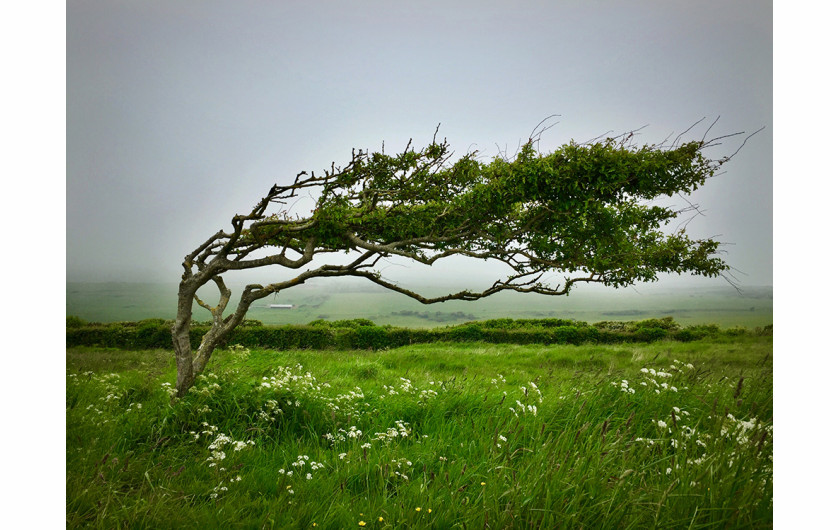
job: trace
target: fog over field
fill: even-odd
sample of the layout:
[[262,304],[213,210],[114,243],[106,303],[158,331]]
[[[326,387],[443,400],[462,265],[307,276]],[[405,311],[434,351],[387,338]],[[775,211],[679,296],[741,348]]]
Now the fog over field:
[[[543,134],[539,149],[546,152],[566,142],[639,129],[640,143],[659,143],[706,117],[694,130],[699,138],[717,118],[712,135],[759,131],[719,175],[687,199],[703,210],[687,226],[692,238],[715,237],[725,242],[726,258],[742,285],[772,285],[772,4],[761,1],[659,2],[450,2],[398,3],[375,1],[358,3],[330,2],[236,3],[213,1],[121,3],[95,0],[67,4],[67,281],[177,282],[183,257],[217,230],[228,227],[232,215],[249,210],[274,182],[287,183],[301,170],[319,172],[333,163],[346,164],[352,148],[402,150],[411,137],[418,147],[430,141],[437,125],[459,155],[477,149],[485,162],[499,153],[513,154],[540,121],[551,115],[554,126]],[[402,282],[459,284],[463,279],[490,281],[499,273],[487,264],[452,261],[430,272],[399,262],[385,270],[386,276]],[[663,286],[723,287],[724,279],[666,278]],[[284,271],[261,271],[242,281],[274,279]],[[734,151],[741,140],[735,139],[713,155]],[[675,197],[666,204],[688,204]],[[297,207],[306,210],[306,198]]]
[[[503,318],[526,319],[561,318],[593,323],[605,321],[634,321],[671,316],[679,325],[716,324],[723,327],[763,327],[773,323],[773,292],[771,287],[745,287],[738,291],[730,287],[668,287],[649,285],[620,290],[587,286],[575,289],[570,296],[551,297],[536,294],[502,293],[477,301],[452,301],[441,304],[424,305],[410,298],[364,281],[344,278],[339,280],[316,281],[282,292],[253,304],[246,317],[267,325],[306,324],[319,319],[331,320],[368,319],[378,324],[417,328],[442,327],[472,321]],[[71,283],[67,284],[67,313],[91,322],[135,321],[152,318],[174,319],[176,285],[172,283]],[[434,284],[415,286],[425,294],[437,294],[452,286]],[[193,318],[199,321],[209,320],[209,312],[194,304]],[[218,296],[211,287],[205,287],[200,294],[206,301]],[[242,284],[230,284],[235,294],[242,288]],[[292,307],[271,308],[272,304]]]

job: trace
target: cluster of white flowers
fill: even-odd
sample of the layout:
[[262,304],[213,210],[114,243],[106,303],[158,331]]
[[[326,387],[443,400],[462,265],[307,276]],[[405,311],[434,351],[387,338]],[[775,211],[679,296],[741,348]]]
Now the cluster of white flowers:
[[304,372],[302,365],[298,363],[293,368],[288,366],[280,367],[275,375],[270,377],[263,377],[260,388],[268,389],[278,391],[285,391],[302,396],[320,396],[323,390],[331,386],[327,383],[319,383],[315,377],[309,372]]
[[410,479],[407,473],[410,473],[412,468],[412,462],[404,458],[398,459],[392,459],[390,463],[395,464],[396,468],[392,470],[392,476],[395,476],[407,481]]
[[652,368],[641,368],[640,372],[645,375],[645,380],[640,382],[639,384],[644,387],[651,387],[657,395],[663,391],[678,392],[679,389],[675,386],[666,381],[657,381],[657,378],[665,379],[669,379],[673,377],[673,374],[666,371],[658,371]]
[[491,384],[496,385],[494,386],[498,387],[499,383],[505,384],[507,382],[506,381],[505,377],[501,374],[497,374],[497,378],[495,378],[491,379]]
[[119,378],[119,374],[112,373],[110,374],[106,374],[99,377],[92,377],[90,381],[102,385],[103,388],[101,393],[106,394],[98,399],[106,404],[118,401],[120,397],[120,392],[116,382]]
[[[228,491],[228,487],[224,485],[224,480],[215,487],[210,495],[212,499],[218,498],[221,493]],[[237,475],[229,479],[229,483],[233,483],[242,481],[241,476]]]
[[339,394],[332,398],[334,402],[339,402],[346,401],[351,402],[365,399],[365,395],[362,390],[362,389],[357,386],[354,389],[344,394]]
[[389,427],[384,434],[379,432],[374,434],[374,440],[386,443],[398,438],[405,438],[409,437],[411,433],[411,429],[408,423],[406,423],[400,420],[395,421],[396,427]]
[[[362,403],[366,396],[360,387],[356,387],[349,392],[331,397],[326,395],[324,391],[333,387],[328,383],[319,381],[309,372],[304,371],[303,366],[298,363],[293,367],[285,366],[278,369],[276,375],[262,378],[259,389],[278,392],[285,396],[280,401],[290,407],[301,407],[303,402],[299,399],[304,397],[322,402],[332,413],[334,417],[338,416],[359,419],[362,414],[361,409],[370,407],[370,403]],[[276,421],[284,413],[276,399],[268,399],[263,406],[263,410],[257,415],[260,419],[270,422]]]
[[655,445],[657,442],[657,440],[648,438],[639,437],[635,439],[636,442],[640,442],[645,443],[651,446]]
[[[85,410],[90,411],[98,416],[92,414],[83,416],[84,420],[103,424],[113,421],[110,417],[97,417],[108,411],[117,412],[117,407],[120,406],[119,402],[124,395],[117,385],[120,376],[115,373],[98,375],[90,371],[81,374],[67,373],[67,388],[87,386],[98,396],[97,403],[88,404]],[[133,403],[128,408],[129,412],[140,408],[139,404]]]
[[240,451],[245,448],[249,445],[254,445],[254,441],[250,440],[247,442],[239,441],[235,441],[230,442],[233,446],[234,451],[236,452]]
[[212,436],[218,431],[218,427],[213,425],[207,424],[209,423],[205,421],[200,424],[205,428],[201,432],[191,431],[190,430],[189,434],[193,435],[194,439],[197,440],[203,435],[207,435]]
[[221,389],[221,387],[218,382],[218,376],[213,373],[209,373],[205,374],[202,374],[196,377],[196,384],[189,389],[189,393],[207,396],[212,396],[217,391]]
[[[515,400],[516,407],[508,407],[512,414],[518,418],[520,413],[525,414],[537,415],[537,406],[533,403],[528,403],[528,401],[532,401],[536,403],[543,403],[543,397],[540,390],[534,382],[529,382],[530,389],[524,385],[519,387],[523,394],[522,401],[518,400]],[[503,395],[507,397],[507,392],[503,390]]]
[[740,420],[735,418],[733,414],[729,413],[722,424],[720,435],[729,439],[735,439],[739,445],[745,445],[749,443],[751,437],[755,432],[757,427],[761,427],[770,434],[772,434],[772,425],[761,425],[757,418],[752,418],[748,420]]
[[[217,472],[222,473],[227,471],[226,467],[222,467],[222,463],[228,456],[224,449],[229,447],[235,453],[250,446],[255,446],[255,441],[239,441],[232,438],[226,434],[218,432],[218,427],[210,425],[206,422],[201,422],[204,429],[200,432],[190,431],[190,434],[197,440],[203,435],[215,436],[212,441],[207,447],[210,452],[210,456],[205,459],[209,467],[214,468]],[[223,480],[215,487],[210,495],[211,498],[218,498],[220,494],[229,491]],[[235,475],[228,478],[228,483],[234,483],[242,481],[241,476]]]
[[[246,442],[235,440],[223,433],[219,433],[213,441],[209,444],[208,448],[212,454],[205,460],[210,463],[208,465],[211,467],[217,467],[226,457],[226,453],[221,449],[226,445],[231,445],[234,452],[238,452],[250,445],[253,446],[254,444],[253,440]],[[218,470],[222,471],[225,469],[221,468]],[[214,432],[217,430],[214,426]]]
[[[529,382],[530,387],[536,392],[538,402],[541,403],[543,402],[543,397],[541,392],[537,385],[533,382]],[[528,393],[526,388],[525,394],[527,397]]]
[[258,413],[258,417],[263,420],[269,422],[275,422],[283,413],[282,409],[281,409],[277,400],[271,399],[267,399],[263,405],[262,410]]
[[[384,393],[379,396],[379,400],[384,400],[388,396],[397,396],[402,394],[407,395],[413,395],[418,397],[418,404],[425,405],[431,399],[439,395],[438,391],[430,389],[420,390],[414,385],[410,379],[400,377],[400,381],[398,389],[390,385],[383,385]],[[443,382],[430,381],[428,385],[432,386],[439,385],[443,391],[445,389]]]
[[663,371],[658,371],[655,369],[642,368],[640,371],[641,373],[648,374],[652,377],[656,377],[667,378],[673,377],[673,374]]
[[229,347],[228,350],[237,360],[242,361],[247,360],[251,353],[250,349],[238,344],[236,344]]
[[[298,455],[296,460],[290,464],[294,468],[301,468],[297,470],[302,474],[302,473],[306,472],[305,477],[306,480],[311,480],[313,476],[311,473],[324,468],[324,464],[311,460],[308,455]],[[278,473],[287,477],[292,477],[294,474],[294,469],[289,469],[288,471],[284,469],[280,469]],[[288,492],[293,494],[293,491]],[[287,489],[291,489],[289,486]]]
[[[668,368],[671,372],[664,370],[658,370],[654,368],[641,368],[640,372],[645,375],[645,380],[639,383],[640,386],[652,388],[657,395],[663,392],[679,392],[678,388],[668,381],[674,377],[674,373],[684,373],[688,370],[695,370],[695,366],[690,363],[684,363],[675,359]],[[631,389],[622,385],[622,390],[631,393]],[[657,378],[665,380],[658,382]]]
[[355,425],[346,430],[340,427],[336,433],[326,433],[323,437],[329,441],[333,445],[337,442],[344,442],[348,440],[360,439],[363,433]]
[[[673,448],[678,449],[693,439],[697,446],[706,448],[706,444],[704,440],[711,437],[707,434],[699,436],[695,428],[690,427],[686,425],[680,425],[675,437],[668,437],[668,444]],[[673,405],[670,419],[672,423],[681,421],[685,417],[690,417],[689,411]],[[667,430],[667,434],[675,435],[668,421],[660,420],[652,420],[659,430]],[[652,446],[655,441],[647,438],[637,438],[636,441],[645,442]]]
[[310,459],[308,455],[298,455],[297,460],[291,464],[293,468],[294,467],[304,467],[309,460]]
[[[347,416],[358,419],[362,414],[360,409],[370,407],[369,403],[363,401],[366,397],[362,389],[357,386],[352,390],[343,394],[339,394],[331,398],[324,398],[327,407],[332,410],[335,414],[339,414],[343,416]],[[328,383],[323,383],[321,388],[329,388]]]
[[162,389],[168,394],[166,395],[170,396],[170,397],[175,395],[177,391],[169,382],[165,382],[161,384]]
[[[690,416],[689,412],[674,405],[669,419],[671,423],[664,420],[651,420],[657,428],[663,432],[663,436],[657,439],[643,438],[636,438],[635,441],[644,443],[651,446],[661,443],[665,443],[669,446],[675,449],[679,449],[684,448],[686,443],[696,436],[696,429],[683,425],[678,427],[676,435],[670,427],[685,417]],[[672,471],[680,469],[680,465],[675,463],[673,469],[669,466],[665,471],[665,475],[670,475]],[[705,443],[701,441],[698,436],[695,440],[698,446],[705,447]],[[693,462],[689,459],[689,463]]]
[[684,373],[683,367],[687,370],[695,370],[694,364],[688,363],[684,363],[680,361],[675,359],[670,367],[670,369],[674,370],[680,373]]
[[[537,415],[537,409],[536,405],[528,404],[527,405],[516,399],[515,403],[519,409],[523,413],[529,413],[535,416]],[[515,416],[519,416],[517,410],[512,407],[508,407]]]
[[629,382],[626,380],[621,380],[621,383],[613,382],[610,384],[615,387],[620,387],[620,391],[631,394],[635,394],[635,389],[629,386]]
[[407,393],[411,393],[415,390],[410,380],[406,378],[400,377],[401,385],[400,383],[400,388],[403,392]]
[[434,391],[435,390],[425,389],[427,390],[423,390],[419,393],[419,397],[421,401],[421,403],[425,403],[426,402],[432,398],[438,396],[438,392]]
[[213,491],[210,495],[210,497],[214,499],[218,498],[219,494],[228,491],[228,488],[223,484],[225,483],[221,482],[213,489]]

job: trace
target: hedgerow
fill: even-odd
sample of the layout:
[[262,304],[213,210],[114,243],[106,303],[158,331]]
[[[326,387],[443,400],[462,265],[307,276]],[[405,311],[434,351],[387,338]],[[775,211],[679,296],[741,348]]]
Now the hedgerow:
[[[772,334],[772,327],[758,328],[752,331],[744,328],[722,330],[716,325],[692,326],[682,327],[670,317],[633,322],[601,322],[594,324],[566,319],[498,319],[465,323],[460,325],[429,329],[400,328],[387,325],[380,326],[367,319],[342,320],[336,321],[317,320],[305,325],[264,326],[258,321],[251,321],[235,330],[228,340],[228,344],[284,350],[291,349],[349,349],[378,350],[415,344],[437,342],[480,342],[500,344],[607,344],[629,342],[647,343],[659,340],[692,341],[724,336],[733,337],[749,334],[763,335]],[[99,323],[87,323],[76,317],[67,317],[66,346],[98,346],[128,349],[171,348],[171,321],[152,319],[137,322]],[[210,325],[198,323],[192,327],[190,336],[193,347],[197,347],[204,333],[208,331]]]

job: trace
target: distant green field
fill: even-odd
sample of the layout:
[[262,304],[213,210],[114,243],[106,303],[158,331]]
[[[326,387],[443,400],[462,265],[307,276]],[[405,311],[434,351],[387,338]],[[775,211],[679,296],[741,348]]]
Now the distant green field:
[[[358,318],[367,318],[381,325],[388,324],[407,327],[434,327],[495,318],[561,318],[574,319],[593,323],[606,320],[637,320],[670,316],[682,325],[717,324],[724,328],[737,326],[752,327],[773,324],[772,287],[744,287],[739,294],[734,288],[690,289],[643,288],[618,290],[606,289],[576,289],[570,296],[556,297],[503,293],[475,302],[454,301],[435,305],[423,305],[407,297],[374,287],[337,285],[315,286],[305,285],[266,299],[252,306],[247,318],[259,320],[266,324],[303,324],[318,319],[332,320]],[[149,283],[67,283],[66,315],[74,315],[93,322],[134,321],[149,318],[174,318],[177,286],[173,284]],[[200,321],[208,319],[209,313],[196,305],[193,318]],[[294,309],[272,309],[267,306],[273,303],[294,305]],[[212,291],[206,291],[206,296],[212,300]]]

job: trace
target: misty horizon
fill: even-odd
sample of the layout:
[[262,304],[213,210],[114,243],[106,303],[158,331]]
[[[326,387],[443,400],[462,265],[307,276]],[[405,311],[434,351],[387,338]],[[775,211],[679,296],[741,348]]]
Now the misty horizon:
[[[513,154],[543,118],[559,114],[539,142],[545,153],[573,139],[580,142],[605,134],[639,129],[639,142],[657,144],[705,118],[685,139],[701,136],[712,123],[716,134],[760,131],[727,165],[724,172],[687,197],[665,199],[668,204],[698,203],[701,213],[686,226],[690,237],[720,239],[737,281],[744,285],[772,285],[772,9],[764,2],[581,4],[532,3],[530,9],[494,2],[441,4],[435,9],[372,2],[370,11],[346,5],[272,4],[242,6],[221,2],[120,4],[97,0],[67,5],[67,176],[66,281],[179,281],[182,258],[219,229],[227,229],[232,215],[246,212],[276,183],[289,183],[296,173],[347,163],[352,148],[400,152],[410,138],[416,147],[430,141],[438,125],[457,156],[476,150],[484,161],[500,153]],[[496,268],[458,264],[434,270],[391,268],[385,275],[456,278],[492,275]],[[726,286],[724,278],[663,277],[662,284]],[[261,271],[248,281],[273,280],[273,271]],[[725,147],[731,153],[741,139]]]

